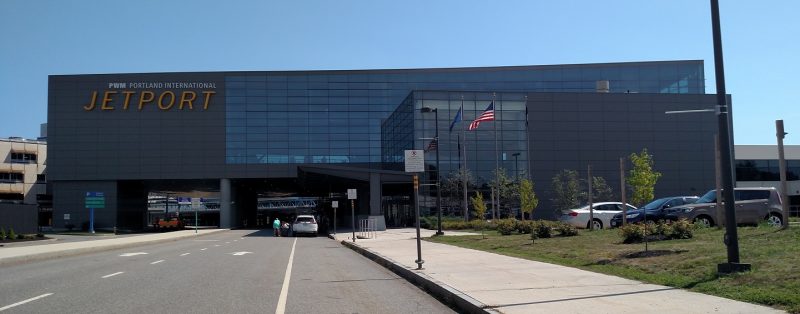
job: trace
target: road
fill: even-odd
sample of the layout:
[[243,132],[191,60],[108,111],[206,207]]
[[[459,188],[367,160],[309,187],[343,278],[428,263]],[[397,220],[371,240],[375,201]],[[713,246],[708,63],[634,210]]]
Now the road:
[[271,230],[231,230],[197,238],[11,266],[0,267],[0,313],[143,313],[352,313],[453,313],[451,309],[391,272],[328,238],[276,238],[271,236]]

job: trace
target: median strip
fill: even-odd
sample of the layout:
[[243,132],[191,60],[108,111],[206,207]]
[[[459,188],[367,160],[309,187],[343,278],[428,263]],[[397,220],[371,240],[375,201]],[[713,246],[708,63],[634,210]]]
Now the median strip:
[[21,305],[40,299],[54,294],[52,293],[47,293],[42,295],[28,299],[12,304],[0,308],[0,311],[2,311]]

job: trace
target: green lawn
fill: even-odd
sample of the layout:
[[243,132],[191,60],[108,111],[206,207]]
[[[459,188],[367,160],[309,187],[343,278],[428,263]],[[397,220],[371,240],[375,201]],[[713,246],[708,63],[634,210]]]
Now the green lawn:
[[753,264],[751,272],[719,277],[716,273],[717,264],[727,261],[726,248],[722,242],[724,231],[713,228],[696,230],[693,239],[651,242],[648,250],[661,250],[666,254],[650,257],[630,258],[625,255],[645,250],[644,244],[622,244],[617,230],[581,231],[579,235],[574,237],[539,239],[532,245],[529,235],[518,235],[502,236],[494,231],[486,231],[486,240],[481,236],[453,236],[433,237],[430,241],[487,251],[512,256],[574,267],[651,283],[683,288],[695,291],[753,303],[762,304],[800,314],[800,227],[795,226],[787,230],[782,231],[766,226],[739,228],[740,258],[741,262]]

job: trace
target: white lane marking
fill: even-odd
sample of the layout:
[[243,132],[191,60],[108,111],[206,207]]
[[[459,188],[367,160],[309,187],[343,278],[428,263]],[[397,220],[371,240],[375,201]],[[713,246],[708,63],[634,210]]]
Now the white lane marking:
[[53,293],[47,293],[42,295],[25,300],[12,304],[0,308],[0,312],[17,306],[31,302],[48,296],[53,295]]
[[184,253],[179,256],[185,256],[191,254],[189,253]]
[[237,242],[239,240],[233,240],[233,242]]
[[125,253],[118,256],[123,257],[127,257],[139,255],[145,255],[149,253],[141,252],[134,252],[132,253]]
[[235,256],[239,256],[247,254],[251,254],[254,252],[241,251],[243,252],[239,252],[227,253]]
[[218,247],[221,245],[216,244],[213,246]]
[[295,247],[297,240],[295,237],[292,247],[283,283],[275,313],[278,314],[284,314],[288,295],[288,289],[290,280],[294,254],[295,250]]
[[215,241],[221,241],[219,240],[210,239],[206,239],[204,240],[192,240],[195,241],[199,241],[197,242],[204,241],[202,242]]
[[118,272],[114,273],[100,277],[104,279],[107,278],[121,274],[125,273],[123,272]]
[[155,261],[151,263],[150,264],[152,265],[160,263],[166,261],[164,260],[157,260],[159,261]]
[[225,244],[229,244],[231,242],[225,242]]
[[207,250],[207,248],[202,248],[201,251]]

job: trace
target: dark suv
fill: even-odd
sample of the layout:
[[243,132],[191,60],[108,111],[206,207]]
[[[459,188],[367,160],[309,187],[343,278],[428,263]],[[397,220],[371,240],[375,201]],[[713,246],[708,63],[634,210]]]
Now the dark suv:
[[[645,221],[649,221],[656,222],[660,220],[664,220],[667,209],[693,203],[699,199],[697,196],[675,196],[657,199],[635,210],[629,211],[628,210],[626,219],[628,223],[635,223]],[[613,216],[610,223],[612,228],[621,226],[623,221],[623,213],[620,213]]]
[[[777,226],[781,226],[783,217],[782,202],[779,191],[772,187],[756,187],[752,188],[735,188],[734,192],[736,216],[736,220],[737,224],[757,224],[765,219],[770,225]],[[667,213],[666,218],[670,220],[676,220],[681,218],[685,218],[696,223],[708,226],[713,226],[720,222],[717,219],[717,210],[724,210],[724,208],[717,209],[716,198],[716,190],[711,190],[701,197],[696,203],[688,205],[672,208]]]

